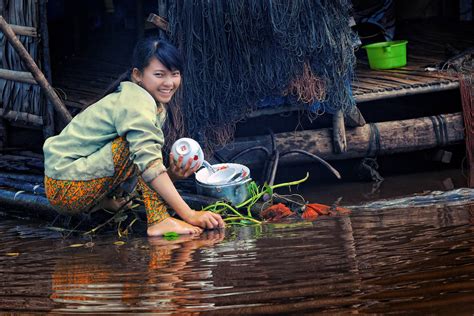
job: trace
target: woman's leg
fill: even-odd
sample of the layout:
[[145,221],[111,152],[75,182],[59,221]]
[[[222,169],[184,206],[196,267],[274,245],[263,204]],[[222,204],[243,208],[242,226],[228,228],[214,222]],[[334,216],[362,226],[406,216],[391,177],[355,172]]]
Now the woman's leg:
[[198,234],[202,233],[202,229],[170,216],[165,202],[154,190],[149,187],[141,177],[139,177],[139,186],[142,193],[147,216],[148,227],[147,232],[148,236],[159,236],[169,232],[175,232],[179,234]]
[[61,213],[72,214],[77,214],[83,212],[90,211],[93,207],[109,198],[108,195],[115,190],[122,183],[137,173],[136,168],[133,163],[129,158],[129,152],[128,145],[124,138],[118,137],[112,143],[112,151],[115,168],[115,173],[113,177],[106,177],[84,181],[56,180],[45,176],[45,185],[46,195],[53,207]]

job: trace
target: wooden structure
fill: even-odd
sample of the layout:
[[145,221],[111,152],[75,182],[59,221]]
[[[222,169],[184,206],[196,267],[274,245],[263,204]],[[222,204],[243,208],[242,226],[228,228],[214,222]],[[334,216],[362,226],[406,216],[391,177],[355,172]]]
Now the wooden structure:
[[[69,56],[66,63],[59,64],[54,74],[54,91],[51,87],[52,78],[50,66],[45,0],[30,0],[29,5],[35,8],[35,22],[30,25],[7,25],[7,7],[0,7],[0,13],[6,21],[0,20],[1,29],[11,43],[17,43],[15,50],[21,53],[28,68],[22,69],[0,69],[0,78],[42,88],[42,106],[26,112],[9,108],[5,112],[5,103],[0,109],[0,148],[5,147],[6,125],[12,122],[44,130],[45,136],[53,134],[54,127],[53,106],[66,123],[70,118],[62,106],[62,101],[71,113],[77,113],[85,106],[96,100],[111,83],[128,68],[123,58],[99,58],[92,54]],[[317,119],[311,129],[293,132],[294,126],[288,126],[288,131],[275,133],[276,149],[281,154],[296,148],[329,160],[339,160],[377,156],[461,144],[466,138],[467,150],[472,143],[473,119],[466,120],[466,112],[440,113],[436,115],[381,122],[367,120],[356,107],[351,113],[336,113],[331,119],[331,128],[319,128]],[[474,45],[474,28],[462,28],[454,23],[448,25],[418,22],[398,25],[398,36],[408,40],[408,66],[392,70],[376,71],[369,68],[364,52],[358,52],[358,62],[352,88],[358,108],[373,101],[393,99],[407,96],[428,94],[445,91],[457,91],[460,86],[458,73],[447,63],[446,46],[454,44],[461,51]],[[15,172],[20,182],[24,182],[17,173],[33,173],[37,175],[34,186],[40,184],[43,169],[41,156],[19,150],[14,152],[4,148],[0,157],[0,170]],[[233,144],[217,152],[224,160],[229,159],[239,152],[253,146],[269,147],[268,136],[238,137]],[[284,106],[260,109],[248,114],[248,120],[256,120],[309,110],[303,106]],[[160,28],[163,34],[167,31],[166,19],[160,18],[166,11],[161,1],[156,10],[157,14],[149,16],[148,21]],[[287,165],[313,162],[311,157],[303,155],[289,155],[280,158],[280,162]],[[41,43],[42,54],[37,56],[28,50],[25,40]],[[251,165],[261,164],[259,154],[243,156],[239,161]],[[14,190],[31,190],[19,188],[20,184],[5,180],[14,188],[2,201],[19,199]],[[107,49],[114,51],[134,42],[134,38],[125,46],[123,38],[118,38]],[[98,53],[103,51],[106,41],[96,41],[92,50]],[[473,180],[474,163],[470,156],[471,176]],[[28,53],[23,50],[14,37],[17,37]],[[285,116],[277,124],[285,125]],[[33,63],[29,58],[33,54]]]
[[[3,49],[5,53],[2,57],[3,67],[8,66],[15,69],[0,68],[0,79],[7,82],[1,86],[3,90],[16,90],[22,97],[17,99],[13,96],[4,98],[0,112],[4,120],[2,126],[4,131],[7,120],[16,124],[43,128],[44,138],[55,134],[54,108],[58,113],[63,125],[68,123],[72,118],[62,102],[50,84],[51,80],[46,13],[46,0],[42,0],[38,2],[32,1],[23,4],[18,2],[2,3],[0,10],[0,29],[5,40]],[[23,25],[9,24],[6,18],[12,22],[21,21],[30,25]],[[38,98],[30,98],[31,90]],[[25,85],[15,87],[15,82]],[[46,70],[44,75],[39,65]],[[4,138],[2,148],[7,142]],[[10,93],[3,93],[4,97]],[[41,87],[40,91],[35,87]],[[39,104],[30,104],[35,102]]]

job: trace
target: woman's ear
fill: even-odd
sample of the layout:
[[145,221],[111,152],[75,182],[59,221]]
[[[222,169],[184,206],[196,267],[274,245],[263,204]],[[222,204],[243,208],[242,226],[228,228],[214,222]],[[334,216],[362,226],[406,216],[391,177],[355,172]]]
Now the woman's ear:
[[141,82],[142,82],[142,74],[140,70],[136,68],[134,68],[132,69],[131,78],[132,82],[137,83],[137,84]]

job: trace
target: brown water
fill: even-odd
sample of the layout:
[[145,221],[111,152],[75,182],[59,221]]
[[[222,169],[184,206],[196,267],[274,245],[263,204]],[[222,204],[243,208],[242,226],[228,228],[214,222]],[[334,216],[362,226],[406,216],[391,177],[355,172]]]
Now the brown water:
[[81,313],[122,312],[189,315],[198,313],[222,315],[279,313],[292,314],[423,314],[473,315],[474,308],[474,202],[468,199],[457,203],[442,203],[421,207],[403,207],[396,209],[356,208],[350,216],[336,217],[322,217],[314,222],[299,222],[227,229],[221,232],[209,232],[198,238],[182,237],[173,241],[135,236],[120,244],[115,234],[103,235],[90,240],[70,237],[65,239],[35,223],[4,219],[0,221],[0,312]]

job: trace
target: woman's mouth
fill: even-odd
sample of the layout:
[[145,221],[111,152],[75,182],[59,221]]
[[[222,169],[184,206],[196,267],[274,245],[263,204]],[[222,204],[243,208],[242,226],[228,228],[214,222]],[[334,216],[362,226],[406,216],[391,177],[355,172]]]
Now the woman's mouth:
[[157,91],[162,94],[166,94],[167,95],[172,93],[173,89],[162,89]]

